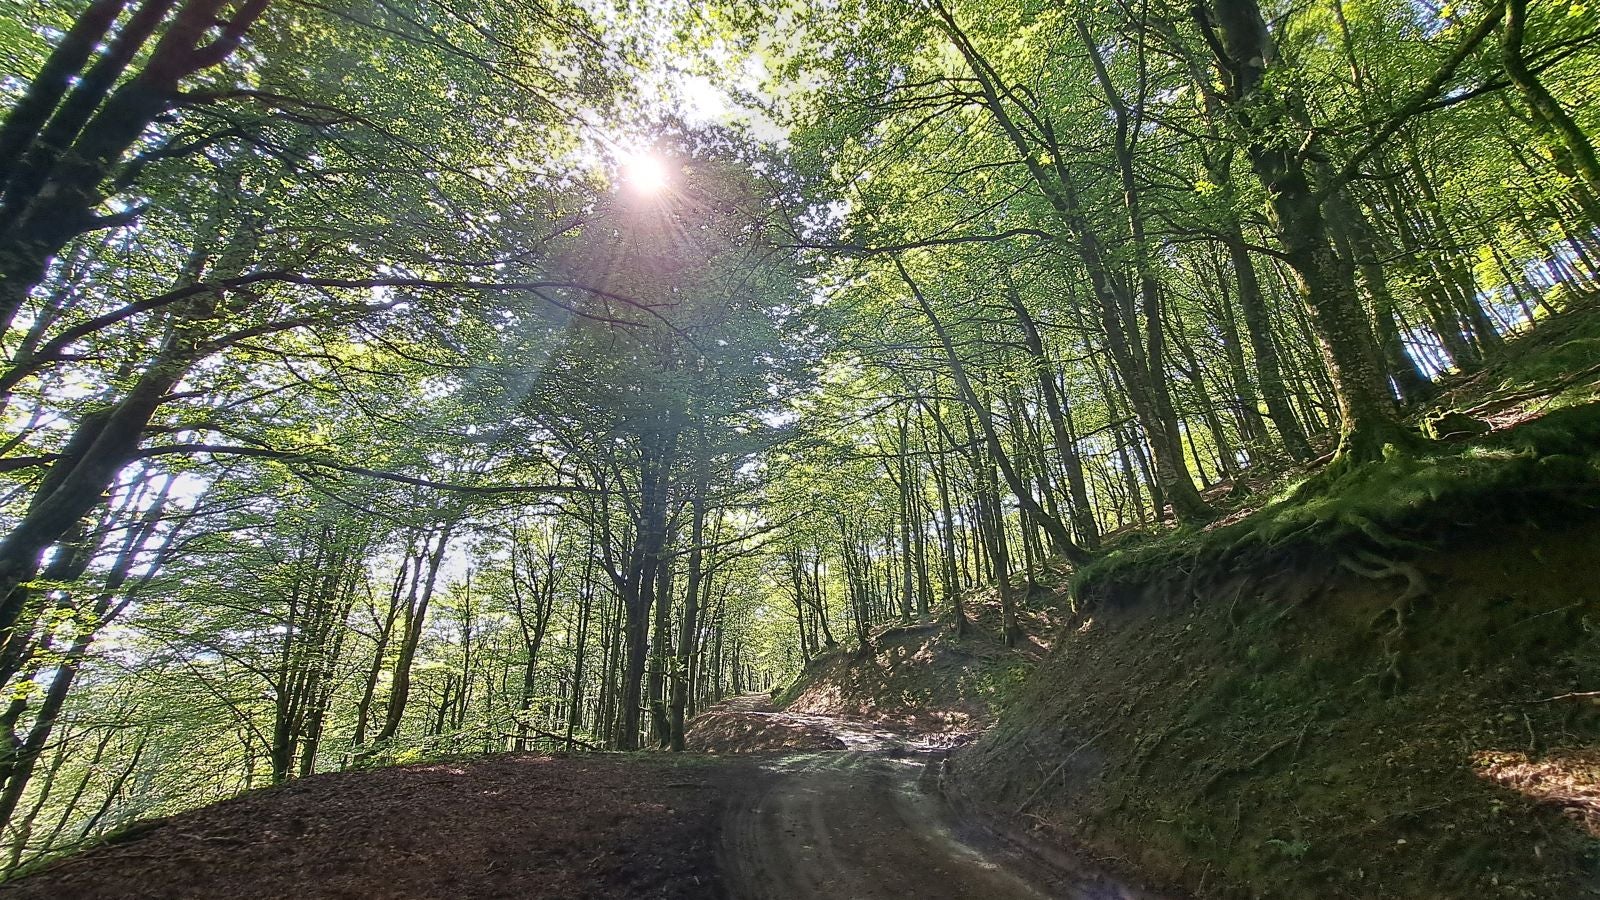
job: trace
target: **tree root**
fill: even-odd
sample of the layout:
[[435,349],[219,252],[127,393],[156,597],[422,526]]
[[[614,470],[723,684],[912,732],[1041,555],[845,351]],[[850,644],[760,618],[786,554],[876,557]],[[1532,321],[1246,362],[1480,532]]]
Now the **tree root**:
[[[1340,517],[1340,521],[1380,546],[1400,550],[1406,549],[1423,550],[1429,549],[1424,544],[1395,536],[1368,517],[1347,513]],[[1362,551],[1357,551],[1358,554],[1363,554],[1372,559],[1379,559],[1375,555]]]
[[1235,615],[1236,609],[1246,590],[1249,585],[1248,580],[1241,579],[1228,608],[1225,618],[1226,621],[1231,628],[1237,629],[1241,623],[1236,619]]
[[1135,778],[1142,777],[1144,771],[1157,750],[1174,734],[1193,726],[1189,723],[1177,724],[1175,723],[1152,735],[1147,735],[1137,743],[1133,757],[1131,775]]
[[1493,398],[1469,409],[1461,410],[1465,414],[1474,417],[1504,409],[1524,401],[1552,396],[1587,379],[1600,375],[1600,366],[1595,366],[1567,376],[1551,384],[1520,392]]
[[1200,787],[1196,793],[1195,798],[1206,796],[1222,779],[1247,773],[1258,767],[1274,754],[1296,742],[1296,738],[1285,738],[1271,746],[1257,756],[1242,765],[1221,767],[1210,776]]
[[1584,691],[1582,692],[1572,692],[1536,700],[1520,701],[1525,704],[1540,704],[1573,699],[1600,699],[1600,691]]
[[1384,671],[1379,676],[1380,689],[1386,696],[1398,693],[1403,687],[1402,659],[1411,603],[1427,593],[1426,578],[1417,567],[1409,563],[1387,559],[1374,553],[1357,549],[1351,556],[1340,556],[1340,565],[1361,577],[1376,580],[1392,577],[1405,578],[1406,586],[1389,607],[1374,617],[1370,627],[1377,628],[1382,621],[1392,618],[1392,625],[1382,634],[1381,643],[1385,661]]
[[1081,751],[1085,750],[1111,729],[1109,724],[1099,732],[1080,744],[1064,758],[1060,762],[1030,794],[1020,803],[1015,812],[1019,815],[1026,811],[1052,781]]

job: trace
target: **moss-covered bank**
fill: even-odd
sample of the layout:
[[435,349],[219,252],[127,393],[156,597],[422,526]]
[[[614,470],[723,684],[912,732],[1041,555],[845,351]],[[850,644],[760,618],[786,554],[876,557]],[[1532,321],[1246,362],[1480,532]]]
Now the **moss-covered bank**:
[[1077,611],[1055,648],[988,736],[953,759],[951,784],[981,806],[1203,897],[1600,897],[1600,706],[1590,694],[1600,686],[1600,407],[1562,409],[1513,430],[1395,458],[1298,491],[1241,521],[1117,550],[1076,579]]

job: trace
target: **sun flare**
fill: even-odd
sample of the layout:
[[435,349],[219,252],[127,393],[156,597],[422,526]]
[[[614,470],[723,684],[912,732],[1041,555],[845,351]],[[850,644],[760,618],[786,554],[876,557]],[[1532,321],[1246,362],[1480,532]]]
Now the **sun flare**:
[[670,185],[670,174],[666,161],[660,156],[650,151],[640,151],[624,158],[620,168],[624,183],[632,190],[639,194],[650,195],[658,194]]

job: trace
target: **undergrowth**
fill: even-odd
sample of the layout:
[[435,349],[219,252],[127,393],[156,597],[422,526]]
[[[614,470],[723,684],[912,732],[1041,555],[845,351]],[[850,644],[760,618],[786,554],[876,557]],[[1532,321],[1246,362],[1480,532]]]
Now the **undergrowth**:
[[1451,529],[1489,517],[1510,519],[1600,508],[1600,402],[1562,408],[1514,428],[1462,441],[1428,443],[1413,452],[1393,453],[1383,460],[1349,469],[1332,478],[1310,477],[1309,482],[1289,485],[1263,507],[1240,520],[1202,530],[1178,530],[1156,538],[1128,542],[1080,570],[1073,582],[1075,597],[1111,596],[1119,585],[1131,585],[1176,572],[1218,574],[1299,550],[1340,547],[1352,543],[1380,550],[1416,550],[1438,545]]

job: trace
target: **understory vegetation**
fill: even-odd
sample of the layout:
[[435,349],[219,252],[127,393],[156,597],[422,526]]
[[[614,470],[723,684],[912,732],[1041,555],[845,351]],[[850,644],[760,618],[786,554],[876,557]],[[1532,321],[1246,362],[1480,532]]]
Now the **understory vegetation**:
[[1462,529],[1441,506],[1427,511],[1450,537],[1430,549],[1372,551],[1368,539],[1290,549],[1241,567],[1197,557],[1194,568],[1120,582],[1082,610],[994,731],[954,760],[952,781],[969,801],[1118,868],[1203,896],[1590,897],[1600,865],[1600,821],[1593,798],[1600,771],[1600,723],[1591,689],[1600,673],[1600,636],[1591,584],[1571,577],[1600,547],[1595,516],[1571,517],[1566,506],[1510,516],[1491,528]]
[[732,695],[789,690],[783,701],[950,731],[1000,724],[957,762],[958,780],[986,803],[1191,890],[1551,896],[1593,863],[1594,842],[1530,784],[1594,785],[1595,606],[1585,581],[1600,490],[1600,4],[1559,0],[1206,0],[1190,4],[1040,0],[555,0],[530,4],[472,0],[12,0],[0,4],[0,779],[0,877],[16,876],[141,821],[323,773],[514,751],[684,750],[693,716]]

